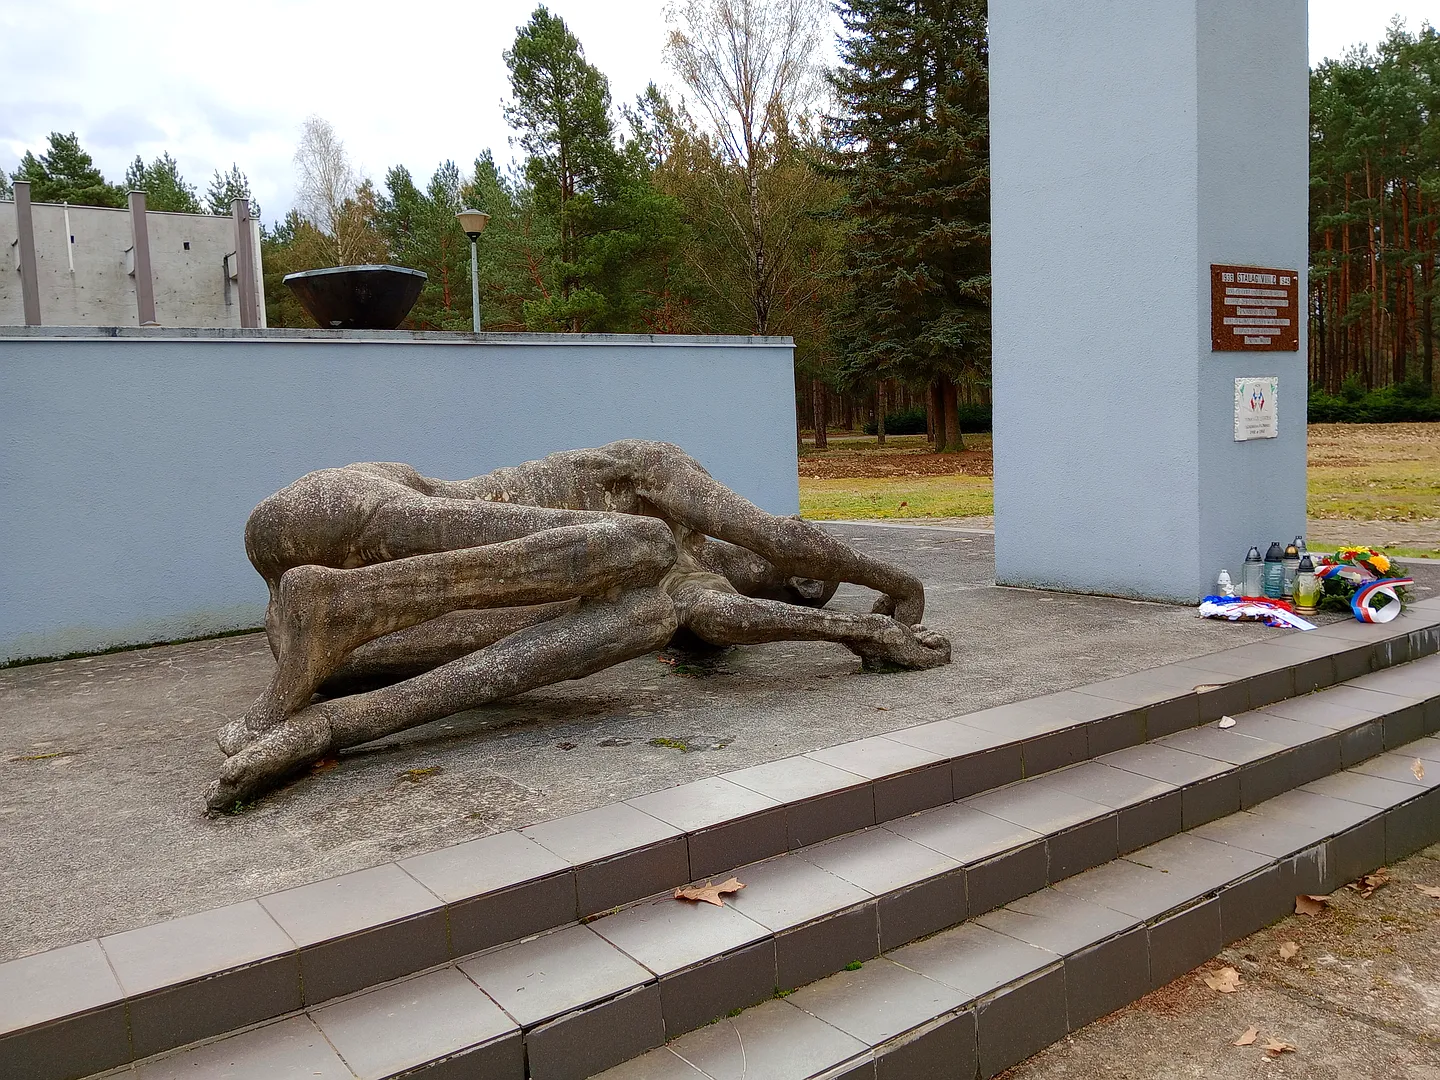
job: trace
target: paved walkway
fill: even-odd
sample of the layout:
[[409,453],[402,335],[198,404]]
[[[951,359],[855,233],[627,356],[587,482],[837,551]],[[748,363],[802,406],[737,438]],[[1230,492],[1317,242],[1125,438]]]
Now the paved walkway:
[[[914,569],[930,590],[926,623],[952,636],[956,662],[931,672],[861,675],[854,657],[837,645],[786,643],[732,650],[708,672],[681,671],[648,655],[595,676],[461,715],[344,754],[338,763],[297,780],[240,816],[211,819],[201,814],[203,790],[222,760],[213,734],[260,693],[273,667],[267,647],[258,634],[0,671],[0,864],[1,960],[235,901],[752,764],[1143,669],[1282,633],[1261,627],[1199,620],[1185,607],[993,587],[992,539],[980,533],[844,524],[835,531],[857,545]],[[847,588],[835,605],[865,611],[869,596]],[[1438,566],[1419,584],[1440,588]]]
[[[1433,550],[1440,556],[1440,521],[1426,520],[1411,522],[1371,521],[1340,521],[1312,518],[1308,523],[1307,541],[1315,548],[1334,547],[1347,544],[1363,544],[1379,548],[1400,547]],[[931,526],[987,532],[994,532],[994,516],[947,518],[917,518],[883,522],[865,522],[869,524],[914,527]]]

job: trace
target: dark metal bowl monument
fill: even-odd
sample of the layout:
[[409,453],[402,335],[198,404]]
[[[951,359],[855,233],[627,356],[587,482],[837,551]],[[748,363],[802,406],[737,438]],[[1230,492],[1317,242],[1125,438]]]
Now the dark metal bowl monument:
[[357,265],[325,268],[289,274],[282,279],[321,328],[330,329],[391,330],[399,327],[420,295],[428,276],[422,271],[390,265]]

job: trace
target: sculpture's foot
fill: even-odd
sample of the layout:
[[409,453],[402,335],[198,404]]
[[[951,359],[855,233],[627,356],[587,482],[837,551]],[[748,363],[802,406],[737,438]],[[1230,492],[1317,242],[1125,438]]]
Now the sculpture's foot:
[[256,738],[229,758],[221,768],[218,778],[207,788],[206,803],[211,811],[229,812],[249,802],[290,774],[324,756],[331,749],[331,727],[323,704],[302,711],[279,726]]
[[918,624],[912,627],[896,622],[893,627],[870,641],[847,643],[847,647],[861,657],[863,671],[881,671],[897,669],[922,670],[945,665],[951,662],[951,645],[947,638]]

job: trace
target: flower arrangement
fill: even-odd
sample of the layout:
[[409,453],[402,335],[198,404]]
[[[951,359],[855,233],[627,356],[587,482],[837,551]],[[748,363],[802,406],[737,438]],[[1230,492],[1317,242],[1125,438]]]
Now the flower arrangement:
[[[1323,580],[1323,590],[1319,608],[1325,611],[1354,612],[1352,602],[1358,593],[1377,581],[1395,581],[1394,592],[1402,606],[1409,600],[1405,585],[1409,583],[1403,566],[1380,551],[1369,546],[1340,546],[1332,556],[1320,556],[1316,563],[1317,573]],[[1390,602],[1388,595],[1381,593],[1371,601],[1374,608],[1382,608]]]

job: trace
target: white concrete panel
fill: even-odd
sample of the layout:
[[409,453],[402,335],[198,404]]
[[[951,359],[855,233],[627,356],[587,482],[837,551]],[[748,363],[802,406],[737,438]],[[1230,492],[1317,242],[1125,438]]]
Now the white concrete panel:
[[[996,531],[997,579],[1004,583],[1187,601],[1202,595],[1238,537],[1279,527],[1245,502],[1202,496],[1227,489],[1205,470],[1230,467],[1233,377],[1275,373],[1210,352],[1209,262],[1294,263],[1297,243],[1304,260],[1306,163],[1290,149],[1307,138],[1304,0],[1037,0],[1025,4],[996,0],[990,4]],[[1269,486],[1279,505],[1303,504],[1303,422],[1299,468],[1284,437],[1266,443],[1278,452]],[[1235,98],[1258,93],[1279,106],[1247,121],[1257,128],[1229,149],[1223,135],[1240,120]],[[1303,402],[1303,367],[1298,386],[1286,366],[1281,395]],[[1228,239],[1248,234],[1254,242],[1237,246]],[[1235,34],[1252,34],[1251,44],[1235,44]]]
[[61,330],[0,330],[0,654],[0,661],[198,635],[260,624],[267,591],[243,553],[243,524],[257,502],[312,469],[370,460],[404,461],[433,477],[463,478],[558,451],[632,437],[677,442],[723,482],[774,514],[798,512],[792,346],[789,340],[581,335],[484,335],[479,342],[458,335],[305,333],[300,331]]

